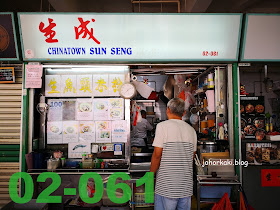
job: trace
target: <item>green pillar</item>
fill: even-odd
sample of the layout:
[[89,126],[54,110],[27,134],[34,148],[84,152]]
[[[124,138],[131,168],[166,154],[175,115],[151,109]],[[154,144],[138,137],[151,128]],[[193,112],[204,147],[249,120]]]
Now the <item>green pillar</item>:
[[[238,160],[239,159],[241,159],[241,154],[239,153],[239,149],[241,145],[239,143],[239,84],[239,76],[238,65],[239,64],[235,63],[233,65],[232,77],[233,75],[233,113],[234,119],[233,117],[234,129],[234,158]],[[235,166],[235,170],[237,175],[240,176],[240,170],[239,166]]]

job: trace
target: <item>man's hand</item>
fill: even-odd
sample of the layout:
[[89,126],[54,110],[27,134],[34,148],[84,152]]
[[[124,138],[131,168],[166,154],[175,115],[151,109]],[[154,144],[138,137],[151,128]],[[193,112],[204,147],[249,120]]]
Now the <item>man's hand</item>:
[[150,172],[153,172],[155,175],[155,173],[158,169],[159,168],[162,155],[162,152],[163,148],[157,147],[155,147],[154,150],[152,157],[151,164]]

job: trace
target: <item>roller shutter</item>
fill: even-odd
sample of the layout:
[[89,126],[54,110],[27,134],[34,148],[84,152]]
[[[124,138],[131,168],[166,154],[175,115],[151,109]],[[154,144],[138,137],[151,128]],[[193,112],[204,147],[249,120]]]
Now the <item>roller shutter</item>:
[[2,64],[1,67],[14,67],[15,69],[16,83],[12,84],[0,84],[0,208],[9,202],[10,202],[9,189],[8,187],[10,176],[15,173],[19,171],[19,157],[21,122],[21,111],[22,89],[22,78],[23,64]]

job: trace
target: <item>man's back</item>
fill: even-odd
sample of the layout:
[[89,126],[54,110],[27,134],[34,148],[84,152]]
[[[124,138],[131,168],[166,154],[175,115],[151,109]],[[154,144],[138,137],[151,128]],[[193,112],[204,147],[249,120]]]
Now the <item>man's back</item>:
[[161,123],[157,125],[156,134],[153,146],[163,148],[161,160],[159,169],[157,175],[156,186],[155,193],[159,195],[164,196],[171,198],[181,198],[193,195],[192,165],[193,159],[193,153],[196,149],[197,138],[195,130],[189,125],[185,122],[181,120],[177,119],[172,119]]

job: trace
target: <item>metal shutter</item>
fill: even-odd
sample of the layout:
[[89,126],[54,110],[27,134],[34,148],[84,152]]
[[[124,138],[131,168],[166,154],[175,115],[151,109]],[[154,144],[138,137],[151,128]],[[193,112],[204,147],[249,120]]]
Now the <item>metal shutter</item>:
[[10,201],[9,191],[8,187],[10,176],[15,173],[19,171],[19,149],[20,141],[21,111],[22,89],[22,78],[23,64],[1,64],[0,67],[14,67],[15,69],[16,83],[12,84],[0,84],[0,208],[6,204]]

